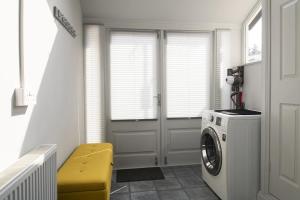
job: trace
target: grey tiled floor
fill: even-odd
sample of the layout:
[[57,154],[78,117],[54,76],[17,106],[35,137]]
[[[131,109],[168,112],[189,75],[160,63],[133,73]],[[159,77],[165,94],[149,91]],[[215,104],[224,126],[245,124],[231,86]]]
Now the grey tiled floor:
[[112,191],[113,191],[124,186],[128,186],[127,187],[111,195],[111,200],[219,200],[219,199],[204,182],[201,177],[201,165],[193,165],[191,166],[166,167],[162,169],[165,176],[165,180],[141,181],[137,182],[119,183],[116,182],[116,175],[114,171],[113,175],[112,186]]

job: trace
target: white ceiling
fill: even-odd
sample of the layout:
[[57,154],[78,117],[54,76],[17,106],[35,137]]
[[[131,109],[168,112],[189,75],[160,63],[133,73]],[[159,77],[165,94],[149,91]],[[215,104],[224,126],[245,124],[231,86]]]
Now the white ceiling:
[[159,21],[167,21],[192,22],[219,23],[226,23],[241,24],[251,9],[255,4],[257,0],[81,0],[84,18],[90,18],[116,20],[136,20]]

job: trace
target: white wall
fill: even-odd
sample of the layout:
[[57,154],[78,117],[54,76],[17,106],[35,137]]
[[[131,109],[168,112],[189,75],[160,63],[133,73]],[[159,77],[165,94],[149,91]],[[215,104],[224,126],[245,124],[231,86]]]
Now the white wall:
[[245,77],[243,90],[245,106],[247,109],[261,111],[262,109],[262,64],[260,61],[259,63],[249,64],[245,66]]
[[[80,2],[77,0],[24,0],[26,14],[31,13],[27,19],[31,19],[30,23],[24,22],[31,28],[25,31],[25,56],[26,83],[37,95],[37,105],[26,108],[18,108],[14,106],[14,89],[20,87],[19,70],[18,22],[19,14],[19,0],[6,1],[0,14],[1,35],[0,40],[0,143],[0,171],[8,166],[25,153],[40,144],[45,143],[54,143],[58,145],[58,165],[60,165],[64,160],[83,139],[83,90],[82,21]],[[65,15],[77,31],[78,36],[74,39],[64,30],[60,24],[53,19],[53,6],[56,5]]]
[[[242,42],[241,29],[232,29],[231,32],[231,42],[232,40],[231,49],[231,64],[230,68],[238,66],[240,66],[242,62]],[[226,81],[225,79],[224,81]]]

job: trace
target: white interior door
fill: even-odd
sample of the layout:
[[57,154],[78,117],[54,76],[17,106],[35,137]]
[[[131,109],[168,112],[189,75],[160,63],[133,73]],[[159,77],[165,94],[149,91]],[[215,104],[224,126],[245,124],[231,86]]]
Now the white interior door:
[[270,156],[271,160],[270,179],[270,192],[279,199],[284,200],[300,200],[300,121],[300,95],[299,91],[300,81],[300,4],[299,0],[272,0],[271,5],[271,107]]
[[110,35],[110,65],[108,70],[108,74],[110,85],[109,89],[110,97],[110,107],[108,127],[108,138],[114,144],[115,160],[115,168],[121,168],[144,167],[159,165],[160,157],[160,111],[158,66],[158,41],[157,32],[121,31],[112,31]]

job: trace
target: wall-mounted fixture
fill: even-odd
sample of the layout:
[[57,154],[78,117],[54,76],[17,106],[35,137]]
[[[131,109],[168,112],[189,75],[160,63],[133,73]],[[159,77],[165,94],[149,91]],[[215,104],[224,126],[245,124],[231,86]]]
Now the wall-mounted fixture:
[[56,6],[54,6],[53,9],[53,14],[55,18],[70,34],[74,39],[77,35],[75,30],[71,24],[68,20]]
[[36,94],[25,87],[25,75],[24,60],[24,56],[23,31],[23,16],[24,12],[23,7],[23,1],[20,1],[19,6],[19,45],[20,73],[20,87],[15,89],[15,94],[14,92],[15,98],[15,106],[19,106],[23,107],[25,106],[32,105],[36,104]]
[[26,88],[18,88],[15,90],[16,106],[25,106],[32,105],[36,104],[36,95],[30,91],[25,89]]
[[244,109],[245,105],[243,101],[243,95],[242,88],[244,81],[244,66],[237,66],[239,67],[232,68],[227,70],[227,75],[226,82],[231,85],[231,99],[236,109]]

